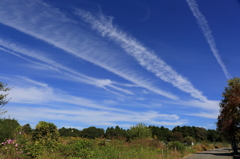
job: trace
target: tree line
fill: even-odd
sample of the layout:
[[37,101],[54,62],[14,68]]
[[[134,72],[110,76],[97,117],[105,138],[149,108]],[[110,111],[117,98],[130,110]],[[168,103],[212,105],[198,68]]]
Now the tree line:
[[[89,127],[82,130],[79,130],[75,128],[67,128],[63,127],[58,129],[59,137],[79,137],[91,139],[100,138],[104,138],[112,140],[126,140],[128,141],[132,139],[141,138],[145,138],[150,137],[164,142],[179,141],[183,143],[199,142],[203,141],[216,142],[221,142],[225,140],[220,134],[217,130],[211,129],[206,129],[201,127],[189,126],[176,126],[171,130],[162,126],[160,127],[151,125],[147,127],[144,123],[140,123],[135,126],[130,127],[130,129],[124,129],[117,126],[113,127],[109,127],[105,130],[102,128],[98,128],[94,126]],[[38,128],[32,129],[29,123],[21,126],[16,119],[5,119],[1,118],[0,121],[0,142],[5,140],[11,138],[16,129],[21,129],[25,134],[30,134]]]
[[[228,85],[225,89],[222,95],[224,97],[220,103],[220,114],[217,121],[217,130],[210,129],[206,130],[205,128],[191,126],[177,126],[170,130],[167,128],[155,126],[147,126],[142,123],[136,125],[127,130],[124,130],[118,126],[114,127],[108,127],[105,132],[104,129],[94,127],[94,126],[80,130],[82,131],[72,128],[62,128],[58,130],[60,136],[70,136],[90,138],[92,139],[96,138],[103,137],[111,139],[123,139],[130,140],[134,138],[140,138],[146,136],[155,138],[162,141],[177,141],[184,142],[203,141],[220,142],[226,140],[230,142],[234,151],[234,153],[238,153],[237,149],[237,145],[240,138],[240,78],[235,77],[235,78],[228,80]],[[17,127],[19,127],[19,123],[14,119],[0,119],[0,140],[2,141],[5,136],[11,137],[11,132]],[[6,98],[8,94],[4,94],[0,94],[0,115],[4,113],[3,106],[9,102]],[[6,84],[0,82],[0,92],[6,92],[10,90]],[[26,129],[32,131],[29,124],[20,127]]]
[[[151,137],[159,140],[165,142],[175,141],[186,142],[190,140],[190,141],[195,142],[205,141],[214,142],[220,142],[224,141],[224,139],[217,130],[211,129],[204,129],[206,128],[191,126],[193,127],[187,126],[177,126],[175,127],[171,130],[162,126],[161,127],[150,125],[152,126],[146,126],[146,128],[150,130],[150,135]],[[71,137],[82,137],[91,139],[104,137],[107,139],[126,139],[126,141],[129,137],[128,131],[129,133],[130,129],[125,129],[121,128],[118,126],[112,127],[108,127],[105,132],[104,129],[98,128],[91,126],[91,127],[80,130],[73,128],[67,128],[63,127],[59,129],[60,136]]]

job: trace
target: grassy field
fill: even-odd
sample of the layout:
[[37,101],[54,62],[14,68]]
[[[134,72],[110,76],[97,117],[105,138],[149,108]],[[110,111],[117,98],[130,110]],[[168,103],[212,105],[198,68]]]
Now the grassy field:
[[76,137],[59,137],[58,140],[49,140],[47,139],[33,142],[30,137],[25,135],[21,135],[23,136],[18,137],[18,140],[12,140],[1,144],[0,151],[0,158],[8,159],[21,158],[56,159],[66,158],[69,159],[83,159],[87,158],[96,159],[147,159],[145,158],[152,159],[158,158],[163,159],[179,159],[189,154],[195,153],[197,152],[215,148],[219,148],[223,145],[220,144],[214,145],[207,142],[203,142],[193,146],[186,146],[179,142],[168,143],[168,145],[165,145],[161,142],[155,139],[148,139],[134,140],[130,142],[123,141],[117,140],[95,139],[88,139]]

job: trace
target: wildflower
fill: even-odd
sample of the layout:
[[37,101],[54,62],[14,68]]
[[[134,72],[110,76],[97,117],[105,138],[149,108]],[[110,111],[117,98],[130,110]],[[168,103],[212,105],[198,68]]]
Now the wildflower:
[[11,144],[11,139],[7,140],[7,143],[10,144]]
[[16,148],[18,145],[18,143],[16,143],[15,146]]
[[8,147],[5,147],[6,150]]
[[22,132],[19,132],[19,134],[22,134]]
[[18,148],[15,149],[18,150]]

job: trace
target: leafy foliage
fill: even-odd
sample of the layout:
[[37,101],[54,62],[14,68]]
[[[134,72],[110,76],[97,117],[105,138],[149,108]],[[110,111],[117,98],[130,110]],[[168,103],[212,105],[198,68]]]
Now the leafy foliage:
[[184,142],[188,145],[190,145],[194,142],[196,141],[192,138],[193,137],[188,136],[184,138]]
[[8,139],[13,139],[13,136],[16,131],[15,131],[17,127],[21,126],[20,125],[16,119],[12,119],[9,118],[5,119],[0,119],[0,142],[2,142]]
[[218,116],[217,127],[220,133],[227,137],[228,140],[231,141],[232,145],[233,148],[235,153],[238,153],[237,149],[236,140],[237,133],[239,132],[240,120],[240,78],[235,78],[228,80],[228,87],[225,88],[225,90],[222,95],[223,96],[223,100],[220,103],[220,115]]
[[99,138],[104,136],[104,129],[94,127],[93,125],[92,127],[86,128],[82,130],[81,136],[85,138],[92,139]]
[[109,129],[109,126],[106,130],[105,138],[106,137],[108,139],[124,139],[126,136],[126,130],[123,129],[118,126],[114,127],[116,128],[110,127]]
[[173,140],[176,141],[183,142],[183,140],[182,133],[180,132],[174,132],[173,135]]
[[58,136],[59,138],[59,133],[57,128],[55,124],[46,122],[44,121],[40,121],[36,126],[36,127],[33,131],[32,136],[33,134],[33,139],[34,141],[45,140],[57,140]]
[[[8,94],[0,94],[0,115],[6,113],[6,111],[2,110],[2,107],[6,104],[8,103],[9,99],[6,99]],[[10,90],[12,88],[8,88],[7,86],[8,85],[1,82],[0,83],[0,92],[6,92]]]
[[26,124],[21,127],[22,132],[28,135],[32,133],[32,129],[30,125],[31,124]]
[[171,132],[168,128],[164,128],[162,125],[161,127],[155,126],[150,126],[147,128],[150,128],[152,132],[152,137],[157,137],[157,139],[162,141],[167,142],[174,140],[172,139],[173,137],[172,130]]
[[171,142],[169,145],[169,148],[172,149],[180,150],[180,151],[184,150],[184,146],[181,142],[177,141],[173,141],[175,142]]
[[59,151],[66,157],[70,157],[68,156],[75,157],[87,158],[91,158],[95,155],[94,154],[93,148],[97,146],[94,140],[80,139],[82,140],[76,140],[72,142],[71,142],[67,145],[60,145]]
[[82,135],[80,134],[82,134],[80,130],[73,128],[68,128],[62,127],[63,128],[59,129],[59,132],[60,136],[67,137],[81,137]]
[[129,140],[140,139],[150,138],[152,137],[152,133],[150,128],[148,128],[144,123],[140,123],[136,125],[131,127],[130,128],[127,132],[128,138]]

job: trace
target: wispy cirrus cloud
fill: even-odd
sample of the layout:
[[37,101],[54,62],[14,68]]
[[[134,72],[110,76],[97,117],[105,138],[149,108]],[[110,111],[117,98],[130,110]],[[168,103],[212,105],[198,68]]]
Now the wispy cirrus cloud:
[[97,41],[95,37],[92,37],[92,35],[85,32],[87,30],[81,28],[81,24],[73,20],[67,18],[58,10],[39,0],[28,0],[17,3],[13,0],[2,0],[0,7],[0,22],[5,25],[9,26],[33,37],[40,39],[61,49],[72,55],[90,62],[103,68],[127,80],[132,82],[136,85],[143,87],[168,98],[176,100],[178,97],[170,92],[164,91],[160,89],[155,87],[146,77],[140,76],[133,70],[129,68],[126,68],[126,65],[117,54],[111,54],[112,51],[107,48],[103,47],[103,43]]
[[[9,92],[9,96],[13,98],[6,109],[10,115],[22,121],[20,122],[28,122],[30,121],[36,123],[41,120],[50,120],[59,121],[60,124],[63,119],[65,123],[66,122],[72,122],[77,121],[80,123],[89,124],[89,125],[93,124],[97,126],[122,125],[118,122],[130,122],[134,124],[140,122],[144,122],[148,124],[163,125],[168,125],[172,126],[177,125],[181,125],[187,123],[187,121],[182,119],[177,115],[173,114],[164,114],[157,111],[138,111],[140,112],[126,110],[118,108],[113,108],[111,104],[119,104],[115,102],[107,100],[108,101],[102,102],[96,101],[81,97],[70,95],[65,92],[57,90],[51,87],[44,83],[25,77],[18,76],[15,80],[19,81],[24,84],[24,87],[16,86]],[[18,103],[22,104],[22,106],[14,106]],[[126,128],[132,125],[125,125]],[[58,105],[54,106],[49,107],[49,105]]]
[[211,50],[213,53],[217,61],[221,67],[227,79],[230,79],[231,77],[231,76],[222,60],[221,59],[218,49],[217,49],[215,41],[213,37],[212,32],[204,15],[200,12],[197,2],[194,0],[186,0],[195,18],[196,18],[199,25],[209,45]]
[[[188,120],[177,119],[176,115],[159,114],[151,111],[134,113],[133,112],[125,113],[105,111],[99,111],[88,109],[82,108],[70,109],[48,108],[43,106],[29,109],[29,108],[25,106],[20,108],[13,105],[6,110],[11,113],[12,117],[15,117],[23,122],[35,122],[36,125],[39,120],[50,120],[59,121],[58,125],[65,126],[61,124],[61,123],[64,118],[64,122],[72,122],[77,121],[83,124],[99,126],[107,126],[112,125],[110,126],[118,125],[125,128],[128,128],[136,123],[143,122],[149,125],[160,125],[169,126],[182,125],[188,123]],[[133,124],[122,124],[125,122],[131,123]]]
[[[127,110],[109,107],[105,104],[100,104],[99,102],[89,99],[81,97],[70,95],[69,94],[58,89],[53,88],[44,83],[25,77],[19,76],[15,76],[17,77],[13,77],[5,78],[6,81],[12,81],[10,82],[13,87],[9,92],[8,96],[12,98],[11,103],[29,104],[27,103],[33,104],[54,103],[64,103],[70,105],[80,106],[82,107],[99,109],[104,110],[113,111],[124,112],[124,113],[128,112]],[[19,85],[15,82],[19,83],[20,81],[21,85],[22,86],[17,86]],[[0,79],[2,78],[0,75]]]
[[[115,82],[108,79],[99,79],[91,77],[88,76],[80,73],[68,67],[62,65],[48,58],[43,56],[43,55],[44,54],[39,51],[31,49],[30,50],[25,47],[22,46],[13,42],[7,41],[5,38],[4,40],[0,38],[0,46],[0,50],[14,55],[30,62],[47,68],[58,72],[65,75],[69,76],[73,78],[77,81],[83,82],[83,83],[97,86],[114,93],[116,94],[118,93],[109,90],[105,87],[109,87],[122,92],[133,95],[131,91],[124,89],[114,85],[116,83]],[[40,63],[36,61],[34,61],[20,55],[21,54],[39,61],[43,62],[44,63]],[[128,86],[128,84],[123,84],[117,83],[117,85]],[[2,47],[1,46],[4,46],[5,48]],[[7,48],[9,49],[4,49]]]
[[188,115],[202,117],[206,118],[217,119],[217,118],[219,114],[219,112],[201,112],[197,113],[187,114]]
[[99,16],[94,16],[89,12],[80,9],[76,9],[76,14],[80,16],[83,20],[91,25],[94,30],[95,30],[104,37],[106,37],[110,39],[116,43],[130,55],[134,57],[142,67],[146,68],[149,71],[153,73],[158,77],[164,81],[171,83],[175,87],[179,89],[184,92],[189,93],[193,97],[205,101],[208,99],[204,96],[203,96],[201,91],[197,90],[192,84],[192,83],[178,73],[170,66],[165,62],[157,56],[156,56],[154,52],[143,46],[140,42],[116,27],[112,23],[112,17],[107,17],[102,14],[98,15]]

